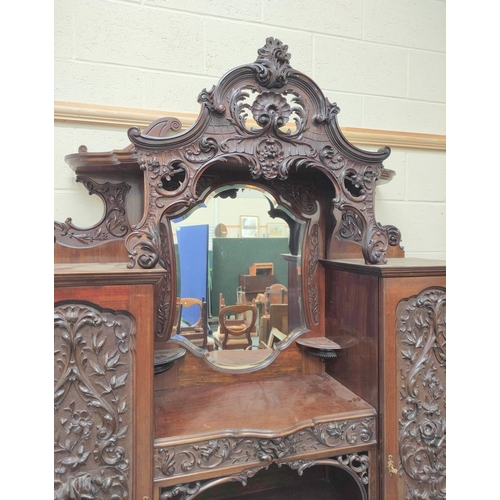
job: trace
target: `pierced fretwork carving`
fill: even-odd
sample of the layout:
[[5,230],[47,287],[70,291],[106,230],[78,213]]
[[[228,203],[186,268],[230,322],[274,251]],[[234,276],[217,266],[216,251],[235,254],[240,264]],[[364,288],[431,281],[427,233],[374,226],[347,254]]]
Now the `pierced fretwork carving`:
[[100,184],[85,176],[79,175],[75,180],[84,184],[90,194],[97,194],[102,200],[104,204],[104,215],[100,222],[95,225],[88,228],[79,228],[73,225],[71,217],[64,222],[54,222],[54,227],[55,241],[60,244],[72,247],[89,247],[96,246],[115,239],[124,239],[126,235],[130,232],[131,227],[126,212],[126,198],[130,188],[128,184],[124,182],[114,184],[109,182]]
[[54,312],[55,342],[55,384],[54,397],[55,419],[55,500],[66,500],[74,498],[128,499],[131,488],[130,466],[132,443],[132,364],[135,333],[135,323],[128,314],[100,310],[96,307],[78,303],[56,305]]
[[184,484],[178,485],[171,489],[172,490],[162,491],[160,496],[160,500],[191,500],[203,492],[218,485],[230,482],[240,482],[242,486],[246,486],[249,478],[253,477],[256,473],[268,466],[261,466],[245,470],[239,473],[210,481],[206,483],[202,486],[201,482],[197,482],[192,486],[188,484]]
[[367,454],[363,453],[353,453],[351,454],[342,455],[329,459],[304,461],[306,460],[300,460],[281,462],[278,463],[279,466],[286,465],[293,469],[297,470],[299,475],[302,475],[305,469],[309,468],[315,465],[327,465],[336,466],[348,471],[357,481],[361,488],[361,491],[366,495],[366,487],[369,483],[369,472],[370,460]]
[[401,416],[399,420],[399,454],[400,466],[399,475],[404,478],[406,485],[405,500],[414,500],[425,498],[432,500],[444,499],[446,495],[445,484],[446,462],[445,380],[446,360],[446,295],[444,290],[437,288],[425,290],[417,296],[401,301],[397,308],[397,335],[401,369],[400,406]]
[[[305,470],[311,467],[321,465],[339,468],[345,471],[354,478],[358,486],[362,499],[367,500],[368,496],[369,473],[370,459],[366,453],[362,452],[337,456],[332,458],[304,461],[306,460],[282,461],[276,463],[280,467],[285,465],[297,471],[298,475],[302,476]],[[260,470],[269,468],[267,465],[247,469],[239,473],[208,481],[203,484],[199,481],[193,484],[180,484],[168,489],[162,489],[160,496],[160,500],[193,500],[203,492],[225,483],[232,482],[239,482],[243,487],[247,485],[248,479],[254,477]]]
[[341,227],[339,232],[339,236],[346,240],[350,240],[358,243],[362,241],[363,225],[360,218],[357,213],[352,210],[347,209],[342,212],[341,223]]
[[[316,209],[317,195],[307,191],[309,185],[307,169],[319,169],[332,185],[333,206],[341,211],[348,211],[359,219],[357,235],[366,262],[374,264],[384,262],[388,245],[399,243],[399,232],[391,226],[382,226],[374,219],[373,196],[375,184],[383,169],[382,163],[390,154],[389,148],[382,148],[376,153],[363,151],[351,145],[343,136],[337,124],[338,106],[329,102],[311,79],[291,67],[289,48],[276,38],[268,38],[254,63],[237,67],[228,73],[209,91],[203,90],[198,99],[203,105],[199,119],[187,132],[175,137],[156,137],[140,132],[135,126],[129,130],[129,137],[136,149],[138,161],[145,173],[147,213],[139,225],[127,236],[126,245],[131,258],[130,266],[155,267],[159,261],[156,235],[159,222],[165,215],[175,216],[185,213],[207,194],[206,184],[208,177],[198,185],[198,180],[204,178],[205,171],[214,168],[218,176],[231,171],[240,172],[246,168],[251,180],[264,187],[271,180],[275,186],[287,179],[293,169],[300,173],[294,181],[298,192],[287,195],[287,199],[299,200],[303,221],[311,218]],[[165,188],[165,183],[175,175],[179,177],[169,190]],[[227,180],[234,179],[229,173]],[[220,187],[219,183],[211,189]]]

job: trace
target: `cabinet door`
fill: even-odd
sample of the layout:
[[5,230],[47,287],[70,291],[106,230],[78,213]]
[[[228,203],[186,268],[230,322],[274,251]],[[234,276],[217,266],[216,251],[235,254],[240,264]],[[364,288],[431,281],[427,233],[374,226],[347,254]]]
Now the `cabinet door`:
[[385,279],[383,286],[383,381],[382,385],[383,417],[381,448],[382,499],[396,499],[445,498],[445,480],[446,468],[445,449],[446,439],[445,416],[446,322],[446,300],[445,277],[417,277],[419,278]]
[[81,286],[56,288],[54,313],[55,351],[55,392],[54,396],[55,418],[55,498],[141,499],[152,496],[152,453],[153,431],[152,403],[153,359],[153,285],[126,285],[122,286]]

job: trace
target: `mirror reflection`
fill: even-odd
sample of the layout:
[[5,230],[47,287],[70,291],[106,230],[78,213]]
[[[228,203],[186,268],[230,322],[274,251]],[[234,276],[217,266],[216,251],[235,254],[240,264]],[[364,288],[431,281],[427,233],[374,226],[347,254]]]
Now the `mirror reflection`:
[[300,282],[300,237],[302,223],[280,206],[270,194],[254,186],[236,185],[223,187],[210,195],[203,204],[196,207],[184,216],[171,221],[176,252],[177,282],[177,298],[175,323],[172,340],[181,343],[188,341],[197,351],[203,350],[214,363],[241,365],[261,362],[281,346],[292,332],[303,328]]

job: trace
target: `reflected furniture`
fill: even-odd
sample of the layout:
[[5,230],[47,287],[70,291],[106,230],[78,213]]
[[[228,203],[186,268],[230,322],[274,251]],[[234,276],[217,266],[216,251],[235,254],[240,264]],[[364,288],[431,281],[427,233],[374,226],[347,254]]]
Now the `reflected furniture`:
[[208,336],[209,329],[208,322],[208,312],[207,303],[204,296],[202,299],[190,298],[178,298],[177,302],[181,307],[181,312],[190,307],[199,308],[199,316],[196,322],[191,325],[184,325],[182,322],[182,315],[181,317],[177,334],[181,335],[186,338],[196,346],[204,349],[213,350],[214,344],[214,339]]
[[270,314],[270,304],[288,304],[288,291],[286,287],[281,284],[277,283],[266,288],[265,293],[265,314]]
[[265,292],[266,288],[273,284],[275,284],[277,280],[275,274],[251,275],[247,275],[239,274],[239,286],[238,290],[241,303],[252,303],[252,300],[256,299],[258,295]]
[[[200,117],[186,132],[175,118],[160,119],[142,131],[133,126],[128,133],[131,144],[124,149],[94,153],[83,146],[65,159],[89,192],[103,199],[104,218],[90,228],[77,228],[70,220],[55,223],[55,469],[55,499],[86,498],[147,500],[229,498],[293,498],[292,492],[315,498],[367,500],[445,498],[445,420],[446,314],[445,263],[404,257],[399,229],[376,221],[374,205],[376,184],[390,181],[394,173],[383,166],[391,151],[386,146],[373,153],[356,147],[345,139],[336,120],[341,109],[326,98],[314,81],[291,66],[287,45],[269,37],[253,62],[228,71],[211,90],[199,93]],[[175,251],[171,224],[214,195],[243,188],[265,191],[271,207],[269,214],[289,224],[289,253],[281,255],[288,268],[288,328],[278,342],[259,350],[217,349],[211,352],[174,331],[177,297]],[[186,351],[169,370],[153,376],[154,352],[181,348]],[[334,345],[336,357],[319,357],[310,353],[314,345]]]
[[257,318],[257,310],[256,306],[245,304],[237,304],[220,308],[218,329],[214,334],[215,345],[219,349],[246,349],[252,346],[252,340],[251,333],[254,328]]

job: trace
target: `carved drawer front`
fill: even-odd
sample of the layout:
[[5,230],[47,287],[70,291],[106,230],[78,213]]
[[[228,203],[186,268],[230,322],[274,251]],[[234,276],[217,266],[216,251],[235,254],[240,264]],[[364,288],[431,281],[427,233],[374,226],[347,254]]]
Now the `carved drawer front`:
[[[241,495],[253,499],[270,497],[275,498],[289,498],[290,494],[294,494],[293,498],[312,498],[310,478],[303,472],[316,466],[323,466],[337,470],[336,474],[329,477],[328,482],[336,488],[336,482],[345,482],[345,476],[351,476],[350,486],[343,490],[346,497],[352,500],[367,500],[372,497],[369,488],[374,459],[372,453],[368,451],[359,451],[354,453],[347,453],[330,457],[311,460],[302,459],[278,460],[271,466],[270,462],[246,469],[241,472],[206,481],[200,481],[178,484],[172,487],[160,488],[159,495],[160,500],[193,500],[197,498],[205,500],[219,498],[219,494],[226,498],[236,498]],[[280,469],[290,469],[296,471],[298,476],[304,476],[304,482],[298,481],[289,475],[287,480],[270,481],[270,488],[264,491],[258,488],[252,492],[252,478],[262,471],[274,467],[273,475]],[[224,488],[230,483],[239,483],[243,488],[232,486],[228,489]],[[304,492],[308,492],[308,497],[303,497]],[[316,484],[314,491],[318,492]]]
[[273,462],[288,459],[293,460],[314,454],[324,454],[330,450],[341,450],[376,443],[376,417],[349,419],[318,424],[312,427],[307,427],[283,437],[267,438],[247,436],[243,437],[224,437],[191,443],[169,444],[160,440],[155,443],[154,463],[155,467],[155,481],[162,483],[168,478],[171,485],[173,480],[178,477],[185,481],[187,477],[201,477],[214,474],[210,472],[216,469],[239,468],[247,468],[252,465],[267,465]]
[[404,482],[404,496],[406,500],[423,498],[436,499],[445,498],[446,448],[445,392],[446,356],[446,294],[444,288],[427,288],[417,296],[400,301],[397,307],[397,360],[400,377],[399,387],[398,420],[399,475]]
[[54,312],[55,356],[55,386],[54,397],[55,419],[54,459],[55,473],[55,499],[79,498],[128,499],[132,496],[131,452],[133,444],[132,439],[133,353],[136,329],[134,320],[130,315],[101,309],[97,306],[77,302],[56,304]]

